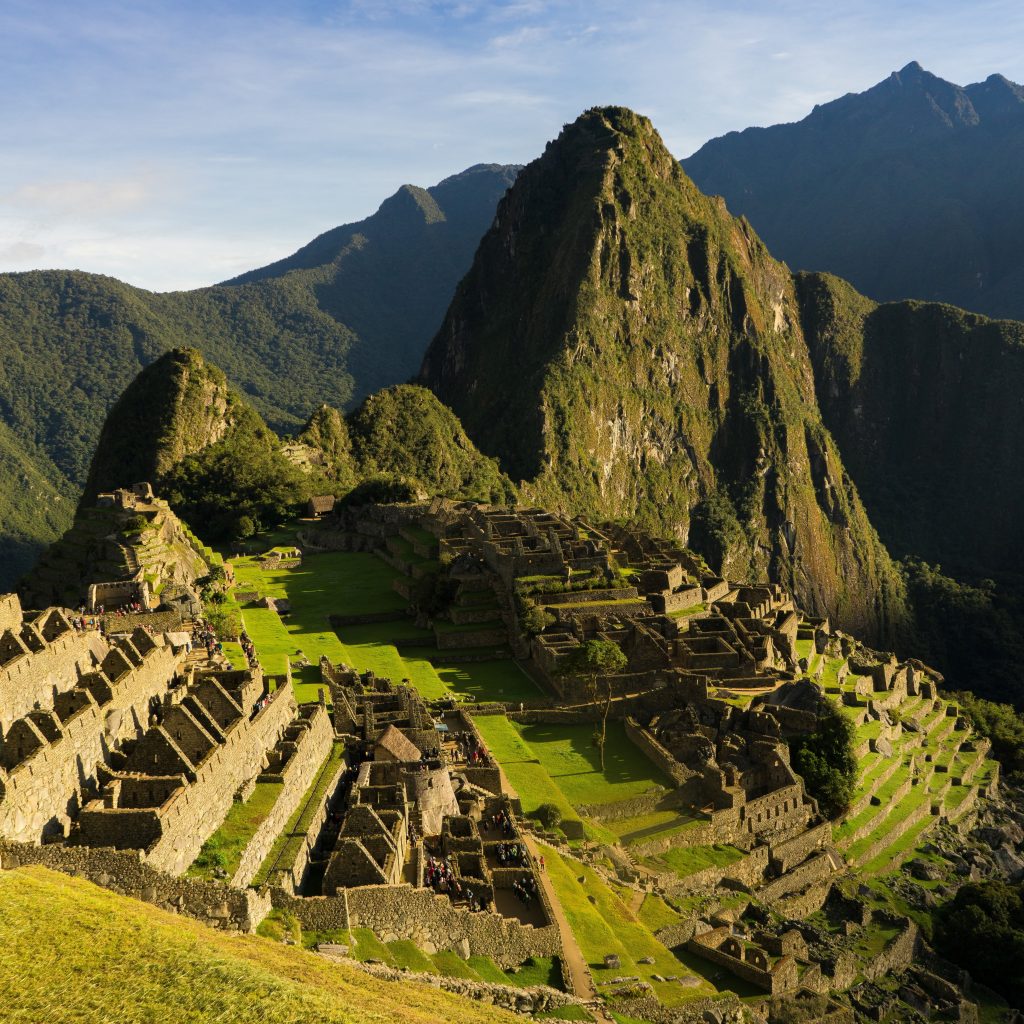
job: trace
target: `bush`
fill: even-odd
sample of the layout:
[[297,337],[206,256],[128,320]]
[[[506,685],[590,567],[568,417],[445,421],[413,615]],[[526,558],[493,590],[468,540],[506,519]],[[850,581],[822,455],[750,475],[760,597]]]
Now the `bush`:
[[969,971],[973,977],[997,990],[1014,1006],[1024,1009],[1024,882],[1012,884],[999,879],[963,885],[952,901],[941,907],[936,916],[935,931],[936,948],[944,955]]
[[557,829],[560,825],[562,820],[562,815],[561,811],[557,805],[553,803],[543,803],[535,810],[535,815],[539,821],[543,824],[546,829],[551,830]]

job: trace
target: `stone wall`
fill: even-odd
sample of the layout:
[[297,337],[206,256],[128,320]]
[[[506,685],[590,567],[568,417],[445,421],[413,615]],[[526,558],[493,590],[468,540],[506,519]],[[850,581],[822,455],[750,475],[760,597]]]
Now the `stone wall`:
[[413,941],[427,953],[452,949],[463,955],[486,955],[503,967],[517,966],[531,956],[561,955],[561,943],[557,926],[552,924],[536,928],[491,912],[474,913],[455,907],[447,897],[430,891],[403,886],[367,886],[345,891],[350,924],[369,928],[383,941],[406,939]]
[[693,773],[683,766],[652,736],[631,717],[627,717],[624,722],[626,736],[666,775],[677,785],[683,785]]
[[259,826],[244,850],[235,873],[231,880],[232,884],[241,887],[249,885],[304,795],[316,773],[332,750],[334,735],[333,725],[325,707],[317,705],[309,719],[309,728],[303,731],[297,741],[297,749],[281,773],[283,786],[270,813]]
[[26,865],[37,864],[65,874],[86,879],[111,891],[156,905],[164,909],[194,918],[210,926],[233,931],[253,932],[271,910],[271,897],[248,890],[238,890],[221,882],[175,877],[156,870],[142,861],[142,852],[52,845],[40,846],[0,840],[0,869],[11,869]]
[[813,852],[829,844],[832,838],[831,824],[826,821],[790,839],[771,844],[769,858],[772,869],[781,874],[801,863]]
[[[126,740],[141,736],[148,724],[150,698],[164,693],[178,663],[170,647],[157,645],[144,656],[143,661],[111,682],[100,673],[93,677],[96,684],[91,690],[82,686],[57,699],[58,707],[76,708],[62,723],[57,715],[50,717],[56,738],[49,739],[40,733],[43,744],[7,772],[0,771],[0,836],[23,841],[40,841],[44,836],[65,835],[70,827],[70,816],[80,805],[83,787],[95,782],[97,768],[111,750],[115,750]],[[77,680],[73,673],[65,683]],[[104,703],[97,703],[96,694]]]
[[155,867],[177,875],[185,871],[193,861],[205,841],[222,823],[240,786],[262,769],[265,756],[295,716],[297,708],[293,690],[289,687],[273,692],[268,703],[251,722],[241,723],[228,734],[225,743],[218,745],[199,769],[194,783],[184,786],[161,809],[161,837],[146,852],[146,860]]
[[[5,663],[0,669],[0,732],[5,732],[14,721],[25,716],[37,703],[44,709],[52,708],[55,695],[73,687],[79,676],[91,670],[106,654],[106,645],[98,631],[82,631],[69,630],[48,644],[44,640],[40,650],[23,654]],[[17,635],[21,629],[20,623],[12,632]]]

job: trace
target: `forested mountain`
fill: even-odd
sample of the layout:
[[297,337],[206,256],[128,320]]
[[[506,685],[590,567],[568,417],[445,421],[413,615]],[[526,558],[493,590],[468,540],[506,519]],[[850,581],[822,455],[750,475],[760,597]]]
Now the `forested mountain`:
[[998,75],[962,88],[934,76],[914,62],[864,93],[847,95],[817,107],[800,122],[734,132],[710,141],[682,164],[702,191],[724,196],[732,213],[746,215],[773,253],[796,270],[833,272],[876,300],[911,299],[943,301],[992,316],[1024,319],[1024,196],[1019,169],[1024,161],[1024,88]]
[[478,165],[427,190],[406,186],[363,222],[331,231],[289,259],[225,285],[179,293],[154,294],[106,277],[64,270],[0,275],[0,422],[11,436],[0,438],[5,455],[0,458],[0,493],[13,494],[22,475],[46,481],[63,500],[48,501],[44,512],[20,520],[15,509],[0,516],[0,540],[7,556],[0,564],[0,586],[9,585],[31,562],[40,548],[68,525],[107,411],[137,372],[172,347],[193,346],[215,361],[277,431],[297,431],[321,401],[342,407],[383,386],[407,379],[414,371],[451,295],[516,168]]
[[522,172],[503,202],[422,365],[421,379],[457,412],[468,434],[541,504],[610,517],[635,518],[687,540],[713,564],[737,578],[772,578],[793,589],[806,605],[872,637],[889,636],[904,617],[902,590],[897,573],[870,524],[837,448],[818,411],[811,359],[803,336],[794,281],[746,224],[694,187],[647,120],[621,107],[588,110]]

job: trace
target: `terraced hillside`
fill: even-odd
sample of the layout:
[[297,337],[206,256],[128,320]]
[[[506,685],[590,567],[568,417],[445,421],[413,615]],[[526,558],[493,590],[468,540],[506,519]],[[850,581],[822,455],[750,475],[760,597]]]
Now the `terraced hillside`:
[[939,823],[956,823],[998,780],[998,764],[987,757],[990,742],[973,734],[957,703],[939,696],[934,681],[923,677],[920,692],[899,700],[873,691],[871,678],[851,672],[849,660],[813,655],[812,673],[820,671],[825,692],[839,703],[856,728],[856,751],[860,766],[857,797],[835,831],[835,842],[852,866],[862,875],[877,876],[896,870],[913,857],[931,829]]

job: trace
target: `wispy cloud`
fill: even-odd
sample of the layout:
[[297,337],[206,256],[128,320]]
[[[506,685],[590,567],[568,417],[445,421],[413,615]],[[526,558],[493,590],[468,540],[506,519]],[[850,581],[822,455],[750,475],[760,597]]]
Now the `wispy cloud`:
[[724,131],[800,118],[815,104],[874,83],[913,58],[952,81],[973,81],[996,71],[1024,79],[1024,7],[1014,0],[866,2],[838,7],[829,0],[781,0],[771,5],[739,0],[552,0],[309,0],[283,5],[275,0],[51,0],[5,0],[0,6],[0,55],[5,71],[5,159],[0,166],[0,270],[69,264],[111,274],[157,289],[201,285],[287,253],[329,226],[365,216],[404,181],[428,184],[479,161],[526,162],[580,110],[598,103],[627,103],[652,117],[672,150],[682,156]]

